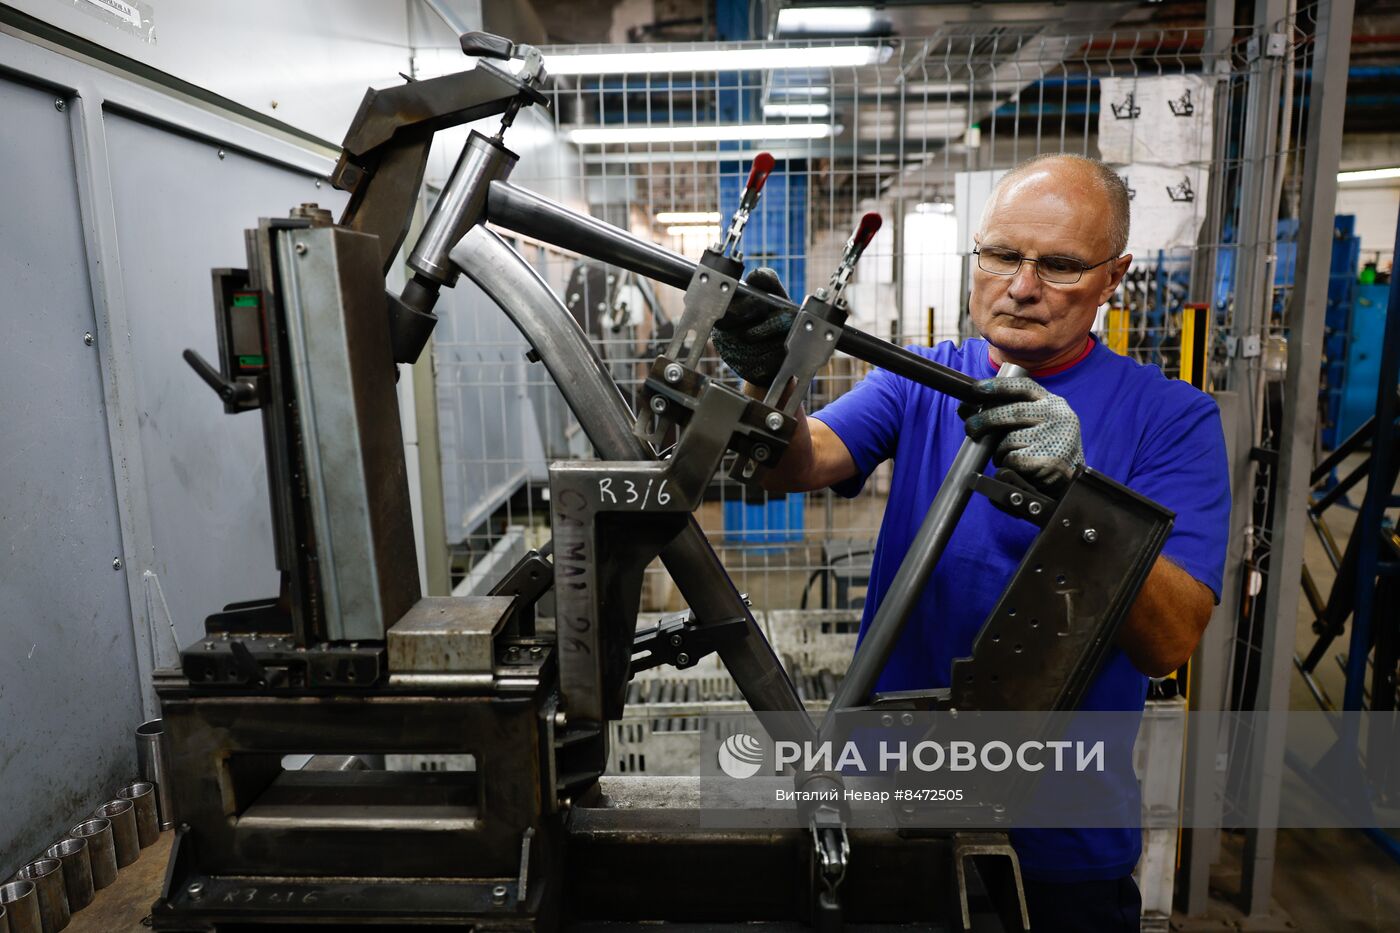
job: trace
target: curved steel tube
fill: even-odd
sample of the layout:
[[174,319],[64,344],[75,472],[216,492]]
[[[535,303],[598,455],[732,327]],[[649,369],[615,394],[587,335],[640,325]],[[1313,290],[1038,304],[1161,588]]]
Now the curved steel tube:
[[[499,305],[537,353],[601,458],[608,460],[654,459],[654,454],[632,433],[632,414],[587,337],[552,290],[526,262],[496,234],[478,224],[451,250],[452,263]],[[767,711],[802,714],[774,717],[769,731],[788,732],[795,722],[806,733],[798,741],[815,736],[815,728],[785,671],[692,515],[687,527],[660,555],[697,619],[703,622],[743,617],[748,635],[722,648],[719,654],[751,707],[760,714]],[[774,732],[774,738],[791,738]]]
[[[822,726],[824,733],[834,728],[836,711],[866,704],[897,643],[974,492],[972,480],[984,470],[1001,438],[996,435],[989,435],[979,440],[965,439],[927,512],[923,523],[882,599],[839,688],[832,700]],[[1003,364],[997,378],[1010,378],[1027,374],[1019,365]]]

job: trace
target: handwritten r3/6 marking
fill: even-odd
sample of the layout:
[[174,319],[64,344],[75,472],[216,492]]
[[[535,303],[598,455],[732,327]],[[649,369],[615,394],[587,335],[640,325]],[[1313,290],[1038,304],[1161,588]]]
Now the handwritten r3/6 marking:
[[644,487],[639,487],[638,482],[630,479],[620,479],[610,477],[598,479],[598,496],[600,504],[605,503],[613,505],[637,505],[640,511],[654,506],[665,508],[671,501],[671,495],[667,490],[668,479],[657,482],[655,478],[648,478]]

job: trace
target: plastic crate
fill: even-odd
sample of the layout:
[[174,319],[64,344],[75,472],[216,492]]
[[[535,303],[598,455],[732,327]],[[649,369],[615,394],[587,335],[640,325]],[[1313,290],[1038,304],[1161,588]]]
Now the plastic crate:
[[1179,833],[1181,772],[1187,702],[1182,696],[1166,700],[1148,700],[1134,748],[1134,769],[1140,782],[1143,812],[1143,851],[1134,873],[1142,897],[1143,930],[1164,930],[1171,915]]
[[[716,652],[684,671],[666,666],[638,672],[629,684],[627,705],[622,719],[611,723],[610,775],[636,774],[694,776],[699,773],[699,756],[706,730],[725,730],[729,719],[718,720],[706,714],[745,711],[749,708]],[[824,711],[832,691],[849,665],[859,621],[859,612],[831,610],[825,611],[781,610],[754,615],[810,711]],[[638,628],[656,624],[664,614],[639,614]],[[727,736],[716,731],[715,738],[721,740]]]
[[861,615],[859,610],[775,610],[768,613],[769,637],[775,651],[790,674],[796,671],[811,673],[827,670],[840,675],[847,669],[855,650]]

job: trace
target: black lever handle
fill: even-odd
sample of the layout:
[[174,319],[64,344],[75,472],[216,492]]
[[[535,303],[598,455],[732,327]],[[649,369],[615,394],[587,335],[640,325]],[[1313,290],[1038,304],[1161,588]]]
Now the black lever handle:
[[515,45],[512,41],[503,37],[480,31],[467,32],[460,36],[460,46],[465,55],[503,60],[509,60],[514,53]]
[[251,384],[230,382],[224,379],[219,371],[215,368],[193,349],[186,349],[182,355],[184,359],[201,379],[212,388],[226,404],[235,405],[252,400],[255,396],[255,389]]

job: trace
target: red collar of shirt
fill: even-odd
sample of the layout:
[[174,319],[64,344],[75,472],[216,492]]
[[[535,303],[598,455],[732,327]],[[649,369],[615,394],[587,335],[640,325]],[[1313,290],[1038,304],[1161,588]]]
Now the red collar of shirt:
[[[1070,361],[1056,366],[1029,371],[1032,377],[1041,378],[1052,376],[1067,371],[1081,362],[1090,354],[1096,342],[1091,334],[1086,340],[1084,348],[1080,354]],[[1000,364],[992,358],[990,344],[988,350],[988,360],[993,372],[999,371]]]

